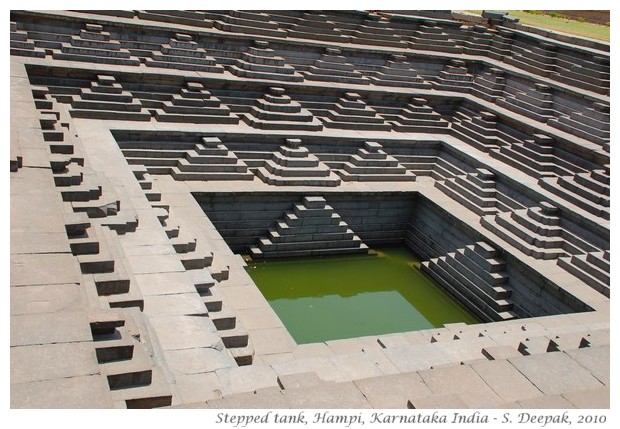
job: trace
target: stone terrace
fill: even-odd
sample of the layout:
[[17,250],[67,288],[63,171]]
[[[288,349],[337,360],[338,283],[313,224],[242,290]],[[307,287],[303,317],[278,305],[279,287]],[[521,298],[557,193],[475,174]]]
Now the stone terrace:
[[[408,15],[357,11],[12,11],[10,27],[11,120],[10,135],[10,232],[11,408],[610,408],[610,45],[550,34],[543,36],[499,25],[492,28],[419,11]],[[246,272],[244,254],[257,258],[366,252],[379,245],[407,245],[422,261],[421,268],[485,323],[451,324],[433,329],[297,345]]]

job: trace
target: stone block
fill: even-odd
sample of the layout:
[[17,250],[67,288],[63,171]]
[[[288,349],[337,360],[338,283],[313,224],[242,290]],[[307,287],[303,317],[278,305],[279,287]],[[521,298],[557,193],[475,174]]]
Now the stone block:
[[292,409],[360,409],[371,408],[371,405],[354,383],[350,382],[327,384],[306,388],[288,389],[281,392]]
[[226,368],[215,371],[222,388],[222,391],[225,396],[238,393],[254,392],[254,391],[271,387],[278,387],[276,372],[271,368],[264,366],[246,366],[234,368]]
[[409,399],[416,398],[422,398],[432,395],[431,391],[424,383],[420,376],[415,373],[404,373],[377,377],[367,378],[353,381],[374,409],[402,409],[406,407]]
[[73,311],[69,312],[39,313],[29,314],[15,315],[11,317],[11,347],[15,346],[58,343],[67,343],[88,341],[92,341],[91,332],[89,326],[89,320],[86,311]]
[[566,354],[559,352],[511,358],[508,361],[513,365],[526,377],[542,392],[546,395],[561,394],[567,392],[578,390],[602,387],[602,383],[598,380],[588,371],[574,361]]
[[111,398],[107,382],[100,374],[90,375],[14,384],[10,388],[10,408],[15,409],[82,409],[114,408],[114,404]]

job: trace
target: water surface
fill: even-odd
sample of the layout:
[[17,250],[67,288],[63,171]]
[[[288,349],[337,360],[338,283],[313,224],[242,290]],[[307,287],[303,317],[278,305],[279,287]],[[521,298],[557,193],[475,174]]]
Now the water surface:
[[419,263],[407,248],[386,248],[380,249],[379,256],[346,256],[255,262],[248,265],[247,271],[298,344],[326,341],[336,339],[427,329],[454,322],[479,323],[478,319],[470,313],[428,277],[415,268]]

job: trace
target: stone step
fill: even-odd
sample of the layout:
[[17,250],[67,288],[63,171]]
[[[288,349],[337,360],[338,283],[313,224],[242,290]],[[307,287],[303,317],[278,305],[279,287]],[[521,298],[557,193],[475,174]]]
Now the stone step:
[[572,257],[561,258],[558,259],[558,265],[562,268],[581,280],[593,289],[607,297],[610,297],[610,286],[609,282],[605,282],[592,275],[591,268],[590,266],[586,271],[572,262]]
[[391,172],[381,173],[382,172],[373,173],[352,174],[345,170],[336,170],[336,173],[341,177],[343,181],[377,182],[389,182],[412,181],[416,181],[416,175],[409,171],[396,172],[392,173]]
[[211,63],[200,58],[177,57],[163,56],[155,56],[156,60],[152,58],[145,58],[144,64],[148,67],[185,70],[222,74],[225,70],[223,66],[219,65],[206,65],[202,62]]
[[205,251],[196,250],[194,251],[188,251],[188,252],[179,254],[179,258],[181,262],[186,270],[201,270],[205,268],[210,266],[213,259],[213,254],[211,253],[205,254]]
[[207,163],[192,163],[187,159],[183,158],[178,160],[176,167],[180,173],[194,173],[198,172],[203,173],[247,173],[247,165],[237,158],[236,163],[215,163],[211,164]]
[[166,407],[172,405],[172,394],[170,390],[169,384],[162,369],[158,366],[151,368],[151,382],[147,385],[139,385],[134,387],[115,390],[112,391],[112,397],[115,401],[124,402],[127,409],[140,409]]
[[343,232],[310,233],[304,233],[303,228],[298,229],[298,232],[289,232],[294,229],[289,228],[287,231],[288,235],[282,235],[274,229],[270,229],[268,237],[272,243],[292,243],[296,242],[319,241],[342,240],[351,240],[355,235],[352,230],[347,229]]
[[462,288],[458,286],[453,286],[460,284],[450,274],[437,264],[437,259],[432,259],[422,263],[421,270],[426,273],[448,291],[452,294],[462,303],[479,317],[486,321],[498,321],[515,319],[517,315],[511,311],[505,311],[497,312],[491,307],[467,288]]
[[251,248],[251,255],[254,259],[277,258],[285,258],[317,256],[339,255],[350,254],[367,254],[369,249],[363,242],[359,247],[324,249],[326,248],[306,250],[295,250],[277,251],[263,252],[259,249],[255,247]]
[[219,330],[218,332],[226,348],[243,348],[248,346],[249,337],[248,333],[243,327],[237,327],[233,329]]
[[175,180],[192,181],[228,180],[254,180],[254,174],[250,172],[185,172],[181,171],[176,167],[172,167],[170,170],[170,174]]
[[212,321],[218,331],[231,330],[235,329],[237,326],[237,321],[235,313],[229,310],[225,309],[217,312],[210,312],[209,317]]
[[240,114],[240,118],[249,125],[255,128],[267,130],[291,130],[314,131],[320,131],[323,129],[323,125],[315,117],[309,122],[285,121],[261,120],[249,114]]
[[134,339],[127,332],[123,332],[123,336],[120,338],[101,341],[96,340],[94,344],[97,360],[99,364],[132,359],[134,350]]
[[302,251],[306,251],[318,249],[335,249],[359,247],[362,243],[358,236],[353,236],[353,239],[345,239],[337,240],[333,239],[329,240],[296,241],[288,242],[273,242],[268,239],[263,239],[259,240],[259,248],[263,251],[263,255],[270,252]]
[[454,259],[454,255],[449,253],[447,256],[438,258],[435,263],[446,273],[448,273],[454,282],[451,286],[466,290],[468,294],[473,294],[486,305],[491,307],[496,312],[511,311],[513,306],[511,302],[505,299],[501,299],[488,294],[495,293],[493,286],[485,282],[466,268],[464,265]]
[[557,241],[550,242],[548,247],[541,247],[547,245],[546,242],[537,240],[531,236],[532,232],[524,233],[532,242],[522,239],[518,236],[512,234],[512,232],[508,232],[505,226],[498,223],[502,216],[497,216],[494,218],[486,216],[481,218],[481,225],[522,252],[537,259],[542,259],[546,260],[555,259],[561,256],[565,256],[566,252],[561,247],[562,243]]
[[231,357],[236,361],[237,365],[242,366],[252,365],[255,353],[255,349],[251,343],[248,343],[248,345],[244,347],[240,347],[228,348],[226,350]]
[[82,274],[110,273],[114,272],[115,262],[113,257],[105,251],[97,254],[93,254],[77,255],[77,258]]

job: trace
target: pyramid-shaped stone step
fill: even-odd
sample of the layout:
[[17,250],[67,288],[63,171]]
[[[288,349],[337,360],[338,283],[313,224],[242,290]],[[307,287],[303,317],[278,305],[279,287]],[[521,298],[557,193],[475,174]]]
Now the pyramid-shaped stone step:
[[344,163],[343,169],[336,171],[344,181],[398,181],[402,180],[414,181],[416,176],[399,163],[397,159],[386,154],[380,144],[376,142],[365,142],[363,148],[358,149],[357,153],[350,156],[349,161]]
[[606,260],[604,256],[608,252],[598,252],[594,253],[589,253],[585,255],[575,255],[571,257],[559,258],[558,265],[584,282],[595,290],[607,297],[610,297],[610,271],[609,260]]
[[158,121],[169,122],[210,123],[238,124],[239,118],[235,115],[231,115],[230,109],[226,106],[222,106],[219,99],[211,95],[200,82],[187,82],[186,87],[181,89],[181,94],[174,94],[172,101],[164,101],[162,109],[157,109],[154,114]]
[[519,91],[512,95],[497,98],[496,103],[498,106],[503,107],[519,114],[536,120],[545,123],[556,116],[556,112],[553,108],[553,97],[551,92],[551,88],[545,85],[536,83],[533,90],[531,89],[526,92]]
[[264,166],[258,168],[256,172],[257,176],[266,183],[274,185],[288,185],[293,186],[297,185],[308,186],[337,186],[341,183],[339,177],[334,173],[314,155],[310,154],[306,147],[301,146],[301,140],[297,139],[286,139],[286,145],[281,146],[277,152],[272,155],[272,159],[265,161]]
[[463,46],[457,46],[456,42],[449,33],[445,32],[443,27],[439,26],[437,22],[432,20],[427,20],[421,24],[411,37],[411,41],[408,43],[410,49],[417,50],[426,50],[460,54],[463,50]]
[[276,227],[270,230],[270,237],[260,238],[257,247],[251,248],[251,255],[255,258],[266,258],[319,255],[324,254],[351,253],[367,253],[368,249],[333,209],[328,205],[323,197],[305,197],[302,203],[294,205],[293,210],[285,215],[283,220],[276,223]]
[[450,60],[450,63],[446,65],[442,71],[440,71],[436,79],[432,83],[437,89],[455,91],[469,91],[475,76],[468,71],[466,63],[461,60]]
[[79,95],[72,97],[70,113],[72,117],[76,117],[96,119],[113,119],[126,120],[149,121],[151,116],[150,112],[144,111],[140,102],[128,96],[130,94],[122,90],[122,86],[117,82],[115,77],[111,75],[97,75],[97,81],[91,83],[90,91],[86,91],[86,97]]
[[[520,250],[524,253],[538,259],[555,259],[566,254],[564,248],[566,245],[565,241],[562,237],[562,229],[556,226],[548,226],[533,219],[529,216],[534,211],[522,210],[518,210],[514,212],[501,214],[494,216],[485,216],[481,218],[481,224],[495,234]],[[549,208],[548,215],[553,216],[552,210]]]
[[422,78],[415,69],[414,64],[407,61],[407,57],[403,55],[395,54],[380,69],[372,74],[369,78],[375,85],[403,87],[429,89],[433,86]]
[[589,175],[586,173],[579,173],[574,176],[564,176],[556,178],[540,178],[539,183],[543,188],[589,212],[608,220],[610,219],[610,209],[609,186],[591,179],[594,177],[594,172]]
[[388,115],[382,113],[382,117],[388,119],[395,130],[403,132],[448,132],[449,122],[442,118],[440,114],[436,112],[433,108],[429,106],[426,99],[418,97],[414,97],[409,104],[395,115]]
[[339,48],[325,48],[325,53],[309,67],[307,71],[301,72],[304,77],[309,80],[362,85],[368,85],[372,82],[361,73],[355,70],[355,65],[346,62],[346,57],[344,57]]
[[339,99],[335,105],[333,110],[329,110],[327,117],[321,117],[321,121],[324,123],[325,127],[343,129],[373,130],[378,131],[391,131],[391,125],[384,120],[377,112],[361,100],[361,96],[356,93],[346,93],[344,97]]
[[187,34],[177,33],[174,37],[170,38],[168,43],[162,45],[159,53],[152,51],[150,57],[145,58],[145,65],[148,67],[158,67],[207,72],[214,73],[224,73],[224,67],[215,63],[215,59],[207,55],[206,50],[198,47],[198,44],[192,40],[192,36]]
[[235,60],[234,64],[227,68],[233,74],[242,78],[263,79],[298,82],[303,81],[304,77],[296,71],[294,67],[286,64],[284,58],[275,55],[275,51],[269,48],[269,43],[265,41],[255,41],[254,46],[250,46],[247,52],[242,53],[241,58]]

